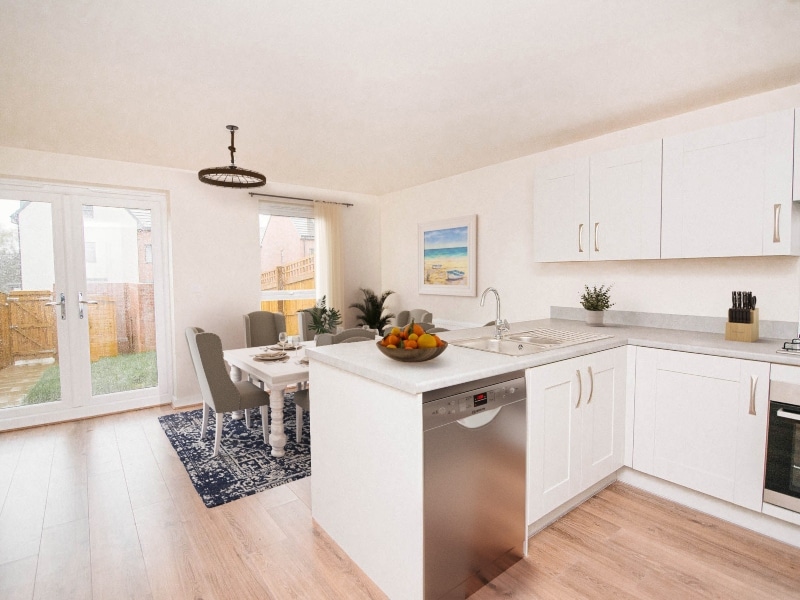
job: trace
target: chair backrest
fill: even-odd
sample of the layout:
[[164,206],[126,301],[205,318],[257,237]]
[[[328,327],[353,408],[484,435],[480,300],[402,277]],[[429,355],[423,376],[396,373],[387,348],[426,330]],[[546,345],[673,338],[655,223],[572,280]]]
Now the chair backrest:
[[441,327],[430,327],[432,328],[426,330],[426,332],[431,334],[450,331],[449,330],[449,329]]
[[313,341],[316,334],[312,328],[312,321],[311,316],[308,310],[299,310],[296,315],[297,316],[298,330],[302,341]]
[[245,328],[246,334],[246,346],[249,347],[273,345],[279,342],[278,336],[280,332],[286,332],[286,327],[285,316],[281,313],[275,313],[267,311],[256,311],[244,315]]
[[238,390],[232,381],[226,368],[223,356],[221,340],[216,334],[204,332],[201,328],[187,327],[185,332],[193,364],[199,383],[203,400],[208,405],[216,412],[227,412],[239,409],[241,398]]
[[395,325],[399,327],[403,327],[411,322],[412,318],[415,323],[432,323],[433,316],[429,311],[422,309],[412,309],[410,310],[402,310],[398,312]]
[[340,343],[358,342],[365,341],[375,341],[376,330],[359,328],[351,328],[336,334],[318,334],[316,337],[316,346],[321,346]]

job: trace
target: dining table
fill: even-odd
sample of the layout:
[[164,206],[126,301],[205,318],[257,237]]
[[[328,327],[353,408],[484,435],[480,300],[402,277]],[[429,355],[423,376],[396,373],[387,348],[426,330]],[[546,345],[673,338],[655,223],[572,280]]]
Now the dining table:
[[[287,438],[284,429],[284,393],[287,387],[306,384],[309,377],[309,367],[304,348],[315,345],[313,341],[307,341],[296,347],[286,346],[286,358],[282,360],[257,360],[258,355],[274,351],[275,346],[242,348],[223,351],[223,357],[230,367],[230,376],[233,381],[238,382],[245,376],[263,383],[264,389],[270,393],[269,412],[269,441],[271,456],[284,457]],[[262,408],[262,422],[267,426],[267,417]]]

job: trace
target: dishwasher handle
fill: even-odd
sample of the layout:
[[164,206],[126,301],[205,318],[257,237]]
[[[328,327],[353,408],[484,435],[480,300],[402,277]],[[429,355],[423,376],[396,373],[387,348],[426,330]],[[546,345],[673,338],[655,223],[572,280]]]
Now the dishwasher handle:
[[473,429],[481,428],[489,423],[499,414],[503,407],[502,406],[497,408],[488,410],[455,421],[464,428]]

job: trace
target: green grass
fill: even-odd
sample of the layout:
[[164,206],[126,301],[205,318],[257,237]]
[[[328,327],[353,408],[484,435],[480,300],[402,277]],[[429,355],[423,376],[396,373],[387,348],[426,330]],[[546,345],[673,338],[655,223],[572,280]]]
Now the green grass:
[[[157,386],[157,380],[156,351],[121,355],[115,357],[102,358],[91,364],[92,391],[93,395],[99,395],[122,391],[152,387]],[[33,386],[24,399],[24,404],[36,404],[50,402],[61,398],[59,365],[53,365],[44,372],[37,383]]]

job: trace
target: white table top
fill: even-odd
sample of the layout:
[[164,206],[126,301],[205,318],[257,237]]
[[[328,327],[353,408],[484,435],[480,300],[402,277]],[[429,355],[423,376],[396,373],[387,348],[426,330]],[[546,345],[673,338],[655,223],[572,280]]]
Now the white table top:
[[299,363],[301,359],[305,358],[305,347],[314,346],[314,342],[303,342],[303,346],[298,350],[287,350],[290,359],[286,361],[257,361],[252,357],[266,351],[261,347],[253,347],[227,350],[223,351],[223,357],[231,366],[236,367],[262,381],[270,388],[294,384],[308,379],[309,365]]

